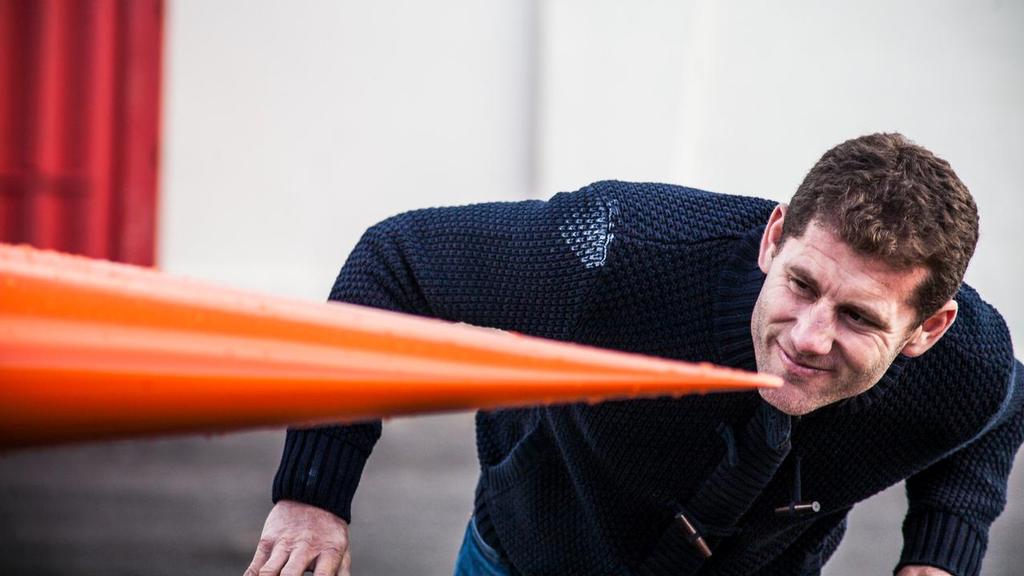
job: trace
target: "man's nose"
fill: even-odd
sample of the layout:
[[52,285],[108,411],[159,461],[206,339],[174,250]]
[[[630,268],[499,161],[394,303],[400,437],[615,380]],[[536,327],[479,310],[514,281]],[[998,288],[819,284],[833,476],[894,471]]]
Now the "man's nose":
[[834,324],[831,312],[825,304],[818,302],[804,309],[797,319],[791,331],[791,342],[795,352],[802,355],[811,355],[824,356],[830,352],[834,341]]

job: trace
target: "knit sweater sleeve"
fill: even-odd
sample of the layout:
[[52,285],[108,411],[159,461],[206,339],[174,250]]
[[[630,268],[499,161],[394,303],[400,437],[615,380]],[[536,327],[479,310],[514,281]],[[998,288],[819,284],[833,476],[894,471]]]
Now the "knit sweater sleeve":
[[[561,194],[548,201],[482,204],[453,208],[435,208],[399,214],[368,229],[356,246],[335,281],[329,299],[554,338],[568,338],[596,273],[603,263],[610,236],[609,202],[605,193],[589,187],[572,194]],[[282,457],[273,485],[273,501],[288,499],[316,505],[351,522],[351,502],[368,456],[381,434],[380,420],[352,425],[289,429]]]
[[906,481],[909,509],[903,525],[904,547],[896,572],[906,565],[925,565],[937,567],[957,576],[971,576],[979,574],[987,545],[989,527],[1006,506],[1007,482],[1015,455],[1024,440],[1024,366],[1016,360],[1012,377],[1013,381],[1005,408],[989,429],[969,445]]

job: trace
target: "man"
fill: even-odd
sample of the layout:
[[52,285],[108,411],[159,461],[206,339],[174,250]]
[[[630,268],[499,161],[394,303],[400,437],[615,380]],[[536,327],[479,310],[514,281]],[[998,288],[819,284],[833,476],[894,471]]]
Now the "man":
[[[899,575],[978,574],[990,526],[1005,504],[1007,475],[1024,433],[1024,369],[1014,361],[1007,330],[998,313],[961,282],[978,237],[974,200],[946,162],[897,134],[875,134],[843,143],[830,151],[813,167],[788,206],[667,185],[602,182],[554,199],[415,211],[370,228],[345,264],[330,296],[338,300],[647,354],[758,370],[783,377],[782,388],[746,393],[481,412],[476,419],[481,474],[472,518],[456,568],[457,574],[816,574],[840,543],[852,505],[906,478],[909,503]],[[379,423],[290,431],[274,487],[274,505],[248,574],[348,573],[349,506],[364,462],[381,430]]]

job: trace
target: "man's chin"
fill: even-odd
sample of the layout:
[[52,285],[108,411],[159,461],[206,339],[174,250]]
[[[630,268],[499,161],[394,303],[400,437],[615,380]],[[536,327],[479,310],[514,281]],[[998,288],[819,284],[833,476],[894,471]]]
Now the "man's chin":
[[791,416],[802,416],[807,414],[815,409],[791,385],[785,384],[781,387],[777,388],[763,388],[759,389],[759,393],[766,402],[781,411]]

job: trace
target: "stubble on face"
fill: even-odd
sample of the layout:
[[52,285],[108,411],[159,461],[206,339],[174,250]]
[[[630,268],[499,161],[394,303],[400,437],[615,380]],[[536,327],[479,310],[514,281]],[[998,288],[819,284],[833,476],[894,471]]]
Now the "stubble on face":
[[[759,390],[766,402],[791,415],[804,415],[824,406],[864,392],[876,384],[913,335],[913,309],[905,301],[921,278],[921,272],[894,270],[854,252],[826,229],[811,224],[803,237],[788,240],[784,251],[775,247],[765,271],[767,276],[751,317],[751,331],[758,371],[782,377],[783,387]],[[889,306],[876,307],[885,313],[879,327],[852,326],[848,314],[852,301],[860,304],[888,302]],[[799,325],[804,348],[795,345],[794,327]],[[811,341],[824,341],[826,346],[808,346],[808,334],[812,334]],[[822,308],[809,317],[807,311],[820,304]]]
[[[823,407],[864,392],[875,385],[899,354],[902,345],[895,348],[888,356],[879,358],[876,362],[860,370],[853,370],[840,360],[827,357],[807,357],[796,354],[791,346],[786,346],[779,341],[784,330],[769,326],[764,317],[765,313],[759,297],[752,319],[752,332],[757,371],[782,377],[784,383],[782,387],[759,389],[759,393],[764,400],[781,411],[792,416],[803,416]],[[798,364],[823,368],[821,373],[807,377],[795,374],[786,369],[784,355]]]

